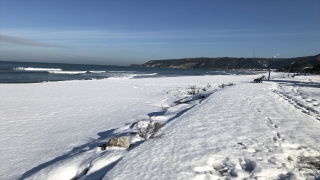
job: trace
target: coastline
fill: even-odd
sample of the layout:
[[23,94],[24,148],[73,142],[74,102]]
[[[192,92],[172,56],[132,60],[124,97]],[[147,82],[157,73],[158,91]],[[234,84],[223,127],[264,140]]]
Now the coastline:
[[13,83],[33,83],[52,82],[61,81],[84,80],[92,80],[99,79],[97,80],[116,78],[126,79],[147,78],[169,77],[190,76],[217,75],[221,74],[226,75],[235,74],[239,75],[252,74],[249,70],[214,70],[210,69],[206,70],[182,69],[158,68],[131,67],[117,66],[109,66],[87,65],[83,65],[57,64],[35,63],[10,62],[4,63],[6,64],[1,64],[0,71],[0,84]]

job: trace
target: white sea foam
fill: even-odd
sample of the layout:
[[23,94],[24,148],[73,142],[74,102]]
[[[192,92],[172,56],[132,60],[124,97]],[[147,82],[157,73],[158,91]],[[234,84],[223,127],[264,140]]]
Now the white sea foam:
[[105,73],[107,71],[88,71],[91,73]]
[[153,73],[149,74],[139,74],[136,76],[153,76],[159,74],[157,73]]
[[131,79],[135,76],[134,75],[126,74],[127,75],[121,74],[116,74],[118,75],[114,74],[112,75],[110,75],[112,76],[107,79]]
[[[14,68],[14,70],[31,71],[47,71],[48,73],[57,74],[82,74],[88,72],[86,71],[63,71],[62,69],[56,68],[43,68],[27,67],[16,67],[18,68]],[[91,71],[89,72],[99,73],[106,72],[104,71]]]
[[119,74],[111,74],[112,78],[111,76],[110,79],[131,79],[135,77],[146,76],[154,76],[158,74],[159,73],[144,74],[123,74],[117,73]]
[[132,78],[142,76],[154,76],[158,74],[159,73],[153,73],[149,74],[130,74],[128,75]]
[[18,70],[33,71],[62,71],[62,69],[54,68],[41,68],[27,67],[16,67],[18,68],[14,68],[14,70]]
[[48,71],[49,73],[56,74],[83,74],[87,72],[88,71]]

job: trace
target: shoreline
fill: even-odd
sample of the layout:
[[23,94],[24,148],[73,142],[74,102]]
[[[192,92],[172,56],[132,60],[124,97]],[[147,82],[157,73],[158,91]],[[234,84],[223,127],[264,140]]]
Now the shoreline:
[[[205,75],[184,75],[166,76],[156,76],[144,77],[145,75],[140,76],[138,75],[131,77],[108,77],[99,79],[95,78],[91,79],[83,79],[65,80],[61,80],[43,81],[25,82],[0,82],[0,84],[31,84],[46,83],[57,82],[61,82],[83,81],[89,81],[102,80],[119,79],[136,79],[153,78],[159,78],[174,77],[178,77],[195,76],[219,76],[220,74],[213,75],[209,74],[208,75],[204,74]],[[266,73],[265,71],[251,71],[255,73],[249,74],[246,75],[254,75]],[[225,76],[234,76],[234,75],[238,76],[242,76],[245,74],[228,74]],[[221,74],[223,75],[225,75],[225,74]],[[222,69],[221,71],[223,71]],[[249,69],[248,71],[250,71]]]

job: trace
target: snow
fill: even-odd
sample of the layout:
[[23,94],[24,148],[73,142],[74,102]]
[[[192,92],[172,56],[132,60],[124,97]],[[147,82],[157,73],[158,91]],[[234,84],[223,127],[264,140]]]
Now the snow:
[[[202,76],[129,79],[116,78],[104,80],[54,82],[34,84],[0,84],[1,101],[0,106],[0,161],[1,165],[0,174],[1,179],[141,179],[260,179],[315,179],[320,177],[320,170],[314,164],[320,164],[320,89],[320,76],[297,76],[293,78],[283,78],[282,74],[274,74],[273,79],[262,83],[251,83],[253,79],[262,75],[230,76]],[[150,119],[165,125],[154,138],[146,140],[131,133],[137,131],[136,126],[142,123],[148,123]],[[98,146],[105,144],[111,137],[128,136],[132,146],[127,149],[118,147],[108,147],[103,152]],[[207,90],[200,90],[200,95],[188,95],[189,87],[194,85]],[[226,84],[224,88],[218,88],[222,83]]]

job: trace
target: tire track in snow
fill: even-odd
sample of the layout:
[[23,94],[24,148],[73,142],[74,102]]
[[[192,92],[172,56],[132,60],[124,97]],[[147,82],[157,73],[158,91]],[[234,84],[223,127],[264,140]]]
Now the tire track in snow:
[[292,95],[288,94],[285,89],[283,85],[278,84],[277,83],[276,88],[272,89],[272,91],[285,101],[292,105],[296,108],[300,110],[304,113],[314,117],[318,120],[320,121],[320,113],[319,104],[316,99],[310,99],[309,97],[299,90],[299,87],[295,86],[294,86],[289,90],[294,94]]

